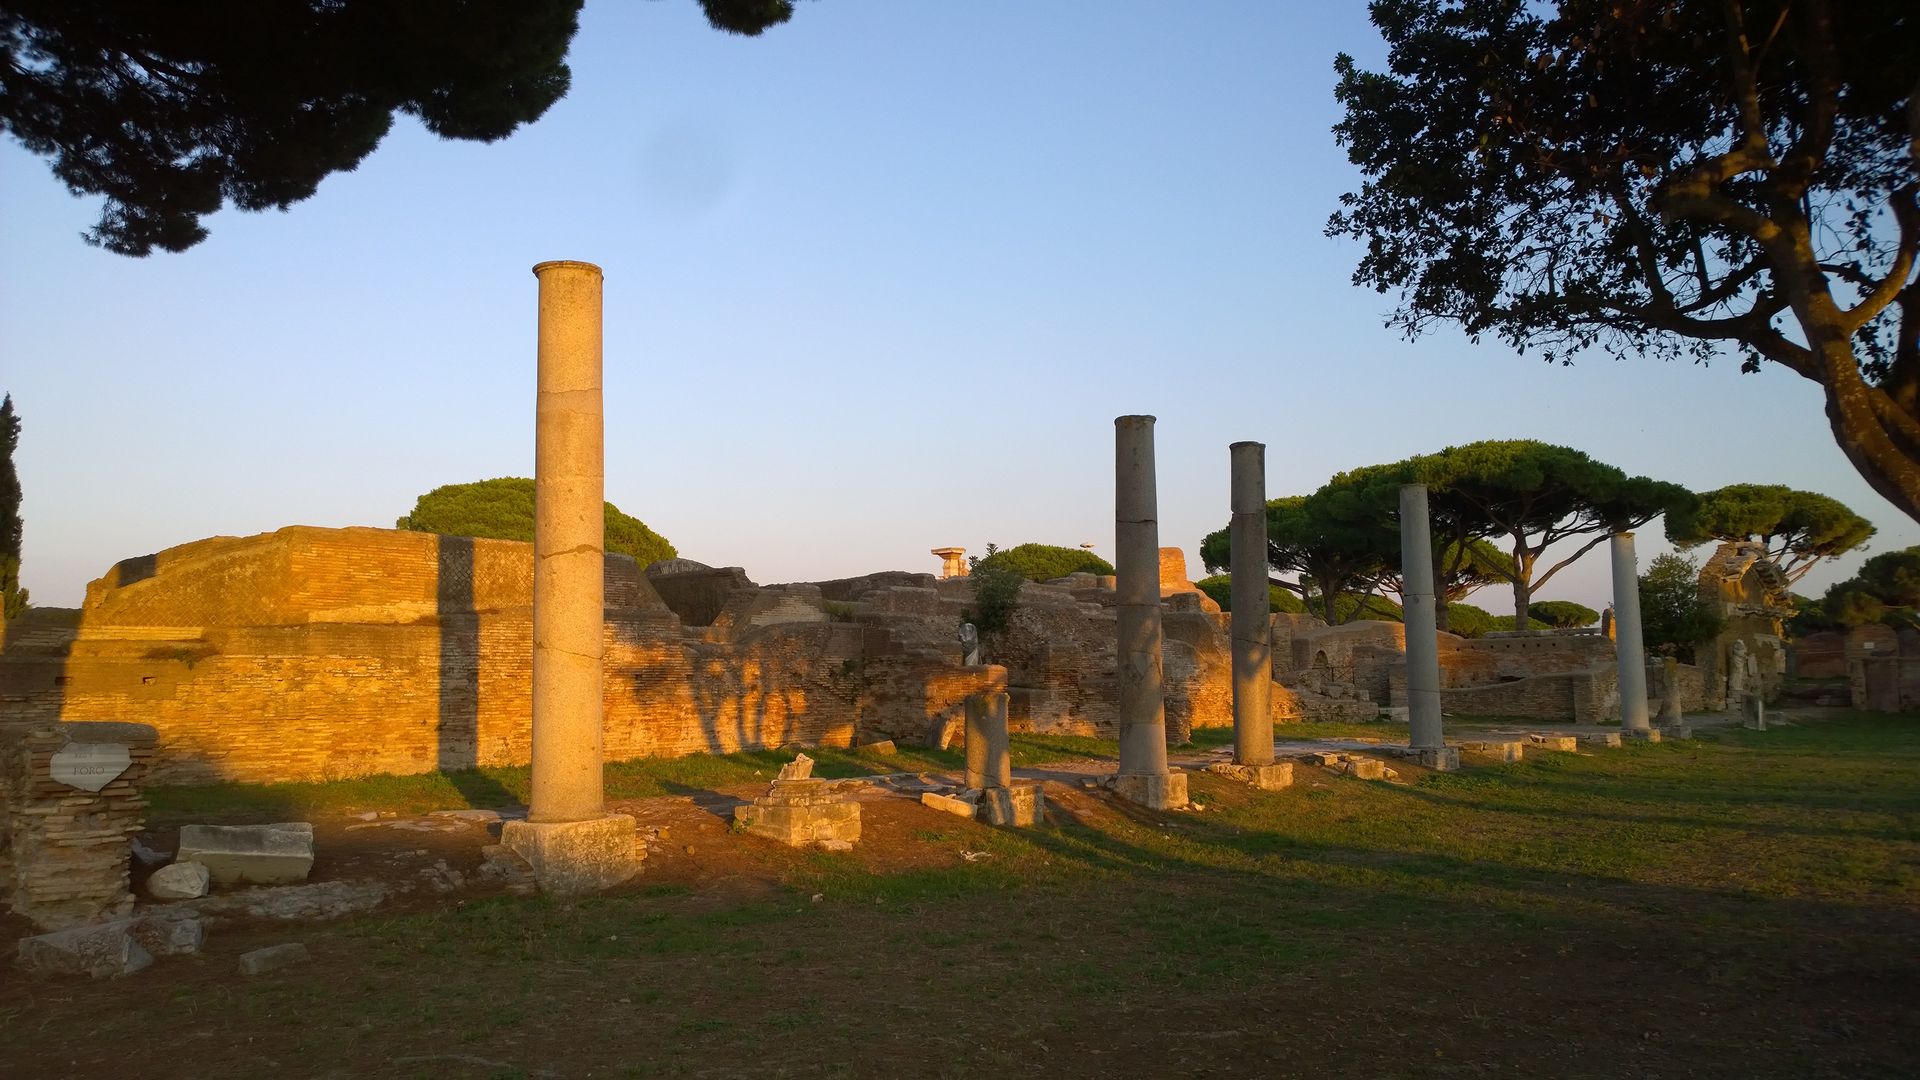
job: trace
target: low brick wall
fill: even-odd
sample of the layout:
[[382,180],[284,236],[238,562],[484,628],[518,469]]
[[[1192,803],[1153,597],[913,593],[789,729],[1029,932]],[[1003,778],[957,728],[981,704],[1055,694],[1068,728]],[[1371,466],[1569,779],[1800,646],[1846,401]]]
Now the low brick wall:
[[[13,912],[25,916],[43,930],[56,930],[131,911],[135,900],[130,890],[130,840],[142,828],[145,803],[138,790],[154,754],[155,731],[141,724],[50,724],[0,727],[0,892]],[[55,779],[55,757],[91,752],[112,757],[123,748],[127,766],[96,792]],[[89,764],[94,776],[104,775],[102,766]]]

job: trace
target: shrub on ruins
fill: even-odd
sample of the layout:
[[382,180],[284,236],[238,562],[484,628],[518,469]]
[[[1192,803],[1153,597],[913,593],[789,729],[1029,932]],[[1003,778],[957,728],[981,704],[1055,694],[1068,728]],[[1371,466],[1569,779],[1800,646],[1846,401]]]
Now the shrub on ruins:
[[22,492],[13,458],[22,426],[8,394],[0,404],[0,621],[13,618],[23,613],[28,605],[28,590],[20,588],[19,579],[23,539],[23,522],[19,512]]
[[[312,195],[326,176],[355,169],[383,140],[398,113],[408,115],[442,138],[493,142],[538,119],[570,89],[567,53],[583,0],[332,0],[326,3],[169,4],[134,0],[33,0],[0,6],[0,125],[29,151],[51,159],[55,175],[77,195],[104,195],[104,209],[85,240],[125,256],[184,250],[207,237],[202,219],[229,203],[243,210],[284,209]],[[749,36],[792,16],[792,0],[700,0],[712,27]]]
[[1370,13],[1388,48],[1384,70],[1367,70],[1347,54],[1336,58],[1336,98],[1346,111],[1334,134],[1365,179],[1332,216],[1326,232],[1366,244],[1353,281],[1399,298],[1388,323],[1414,336],[1446,322],[1563,364],[1592,349],[1619,358],[1689,359],[1701,363],[1737,354],[1748,373],[1772,364],[1816,383],[1836,442],[1875,491],[1920,520],[1920,297],[1911,281],[1920,251],[1920,104],[1916,104],[1920,27],[1910,0],[1661,0],[1653,2],[1470,0],[1375,0]]
[[[1231,574],[1217,574],[1196,581],[1195,585],[1218,604],[1222,611],[1231,611]],[[1306,609],[1300,598],[1282,587],[1269,583],[1269,613],[1304,613]]]
[[1719,635],[1724,620],[1701,599],[1698,580],[1699,568],[1692,559],[1673,554],[1661,554],[1651,561],[1646,572],[1637,577],[1644,645],[1649,653],[1661,656],[1673,656],[1685,663],[1694,663],[1695,647]]
[[[396,520],[396,529],[529,542],[533,541],[535,480],[525,478],[498,478],[476,482],[441,486],[419,497],[412,512]],[[642,566],[678,556],[673,544],[608,501],[605,505],[605,551],[630,555]]]
[[1537,601],[1529,605],[1529,616],[1533,620],[1555,629],[1571,629],[1591,626],[1600,620],[1600,612],[1572,601]]
[[1823,494],[1793,489],[1782,485],[1734,484],[1701,494],[1697,504],[1683,512],[1669,515],[1665,524],[1667,540],[1684,549],[1716,541],[1749,541],[1764,544],[1769,558],[1783,571],[1789,583],[1797,582],[1821,562],[1860,548],[1875,534],[1875,526],[1840,502]]
[[1087,550],[1037,543],[1024,543],[1002,551],[989,545],[990,554],[977,560],[970,560],[970,565],[1005,565],[1029,581],[1043,582],[1075,573],[1088,573],[1110,577],[1117,572],[1110,563]]
[[961,615],[961,623],[972,623],[980,638],[983,657],[990,662],[996,657],[1019,604],[1020,591],[1029,579],[1011,563],[995,558],[1002,553],[990,542],[984,556],[969,557],[969,582],[973,591],[973,602]]

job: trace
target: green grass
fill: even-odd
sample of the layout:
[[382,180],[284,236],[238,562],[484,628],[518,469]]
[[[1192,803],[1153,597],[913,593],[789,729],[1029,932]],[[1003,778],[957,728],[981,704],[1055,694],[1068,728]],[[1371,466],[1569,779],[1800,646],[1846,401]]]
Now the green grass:
[[[1855,716],[1794,727],[1535,759],[1386,785],[1304,769],[1292,789],[1267,794],[1200,773],[1189,779],[1207,812],[1156,816],[1083,795],[1058,825],[1014,832],[941,817],[848,854],[778,852],[775,874],[759,888],[654,885],[582,900],[492,898],[298,929],[316,964],[244,983],[231,978],[232,951],[287,938],[287,929],[220,928],[213,957],[164,962],[126,986],[64,982],[54,995],[0,989],[0,1010],[21,1075],[102,1069],[144,1031],[193,1038],[195,1068],[224,1075],[272,1075],[289,1061],[314,1074],[468,1075],[391,1064],[436,1048],[536,1074],[866,1076],[925,1061],[929,1076],[959,1076],[994,1067],[1069,1076],[1122,1071],[1112,1055],[1124,1031],[1128,1070],[1141,1075],[1293,1074],[1338,1076],[1907,1076],[1920,1056],[1920,719]],[[622,763],[624,790],[639,792],[758,779],[789,754]],[[463,791],[445,776],[274,787],[280,798],[420,800]],[[1025,739],[1028,755],[1103,752],[1110,742]],[[865,755],[821,750],[822,773],[881,771]],[[952,766],[955,756],[903,750],[886,767]],[[482,774],[511,793],[525,775],[503,769]]]

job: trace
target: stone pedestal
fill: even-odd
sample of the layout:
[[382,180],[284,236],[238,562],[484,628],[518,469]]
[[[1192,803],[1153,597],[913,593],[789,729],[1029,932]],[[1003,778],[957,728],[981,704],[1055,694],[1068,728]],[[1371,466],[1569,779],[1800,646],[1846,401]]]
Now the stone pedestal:
[[995,788],[984,792],[979,803],[979,817],[989,824],[1000,826],[1029,827],[1044,823],[1045,800],[1040,784],[1021,784],[1015,786]]
[[1452,747],[1411,748],[1409,755],[1410,760],[1424,767],[1437,771],[1456,771],[1459,767],[1459,749]]
[[964,557],[966,549],[962,547],[944,547],[931,550],[931,554],[942,559],[941,580],[969,576],[969,567]]
[[1620,732],[1614,731],[1605,731],[1585,734],[1579,737],[1589,746],[1608,747],[1621,747],[1623,740]]
[[860,804],[847,796],[842,782],[807,778],[775,780],[765,795],[756,797],[752,804],[735,807],[735,819],[748,833],[765,837],[795,847],[817,844],[832,850],[848,850],[861,838]]
[[156,733],[149,725],[115,722],[60,722],[0,732],[0,906],[27,918],[40,930],[56,930],[131,911],[135,901],[129,887],[133,837],[142,827],[145,802],[138,789],[154,756]]
[[1271,766],[1276,759],[1270,706],[1272,677],[1267,546],[1264,444],[1238,441],[1230,446],[1231,482],[1231,646],[1235,763],[1247,767]]
[[1637,741],[1655,743],[1662,741],[1662,731],[1650,727],[1645,729],[1626,729],[1620,732],[1620,738],[1625,742]]
[[1206,766],[1205,771],[1264,790],[1280,790],[1290,786],[1293,780],[1293,764],[1289,762],[1279,762],[1263,765],[1248,765],[1237,763],[1217,763]]
[[1169,780],[1162,672],[1162,631],[1157,496],[1152,416],[1123,416],[1116,419],[1116,594],[1119,766],[1121,784],[1114,789],[1123,796],[1156,808],[1181,807],[1187,802],[1184,775]]
[[1398,493],[1403,584],[1407,699],[1409,712],[1410,746],[1417,750],[1442,748],[1444,744],[1440,699],[1435,584],[1429,522],[1427,488],[1422,484],[1403,485]]
[[641,870],[645,849],[637,842],[635,818],[622,814],[603,814],[590,819],[562,822],[507,821],[503,825],[501,843],[528,863],[542,892],[558,896],[574,896],[599,891],[626,882]]
[[1524,759],[1526,743],[1518,740],[1483,740],[1461,743],[1459,749],[1464,752],[1506,763],[1518,762]]
[[1117,795],[1151,809],[1164,810],[1184,808],[1188,802],[1187,775],[1181,772],[1170,772],[1158,775],[1121,774],[1114,777],[1112,789]]

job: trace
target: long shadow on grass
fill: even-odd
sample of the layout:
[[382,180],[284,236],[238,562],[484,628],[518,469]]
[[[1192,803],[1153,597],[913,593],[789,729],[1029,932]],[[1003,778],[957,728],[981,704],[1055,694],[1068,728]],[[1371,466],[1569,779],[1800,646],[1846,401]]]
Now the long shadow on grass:
[[1021,837],[1045,853],[1101,871],[1137,877],[1144,872],[1180,893],[1204,892],[1193,904],[1217,903],[1235,893],[1255,894],[1312,913],[1337,905],[1341,925],[1441,926],[1496,918],[1588,925],[1601,908],[1625,917],[1688,915],[1713,910],[1729,914],[1749,931],[1761,934],[1870,923],[1883,930],[1889,920],[1906,933],[1920,932],[1920,914],[1896,904],[1798,900],[1671,884],[1651,884],[1603,874],[1550,869],[1439,853],[1315,840],[1213,820],[1180,819],[1176,822],[1115,799],[1112,810],[1138,827],[1179,829],[1165,838],[1169,845],[1230,852],[1263,865],[1232,866],[1141,844],[1052,808],[1064,821],[1062,828],[1027,832]]

